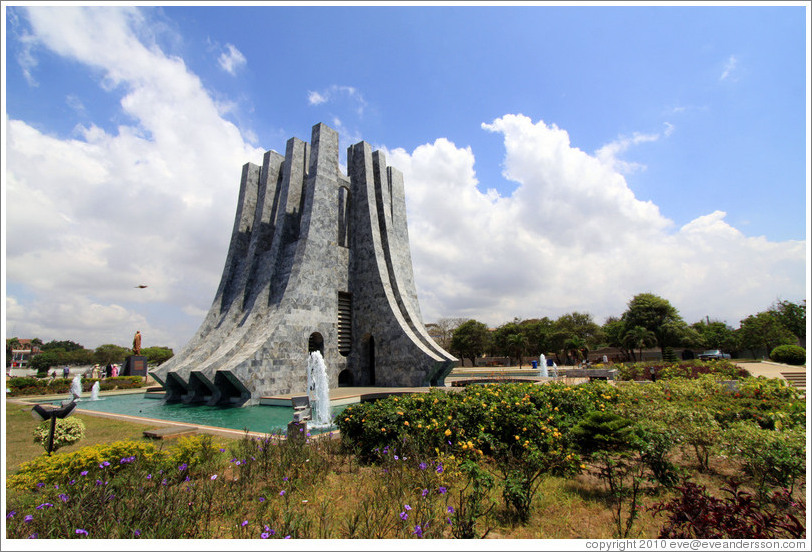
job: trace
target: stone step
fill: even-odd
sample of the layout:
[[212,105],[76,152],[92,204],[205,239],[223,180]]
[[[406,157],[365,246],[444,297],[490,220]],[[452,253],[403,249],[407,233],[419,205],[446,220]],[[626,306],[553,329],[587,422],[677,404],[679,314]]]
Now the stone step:
[[806,372],[781,372],[781,376],[791,385],[801,390],[805,390],[806,386]]

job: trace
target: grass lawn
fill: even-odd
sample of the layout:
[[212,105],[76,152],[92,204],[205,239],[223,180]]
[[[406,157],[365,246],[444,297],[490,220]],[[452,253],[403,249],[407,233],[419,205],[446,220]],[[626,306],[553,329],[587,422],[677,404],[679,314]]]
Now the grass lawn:
[[[31,490],[7,489],[7,507],[18,515],[6,522],[9,533],[21,539],[38,530],[38,538],[82,538],[78,530],[95,532],[89,538],[253,538],[366,538],[370,539],[445,538],[460,536],[466,513],[473,522],[472,536],[507,539],[614,539],[618,516],[605,480],[598,477],[600,462],[585,456],[580,473],[566,477],[544,474],[530,504],[528,519],[520,522],[505,502],[504,471],[496,458],[459,447],[441,449],[409,448],[404,440],[381,441],[378,462],[370,464],[341,448],[341,440],[315,439],[308,443],[216,437],[209,443],[190,445],[182,440],[157,441],[162,447],[181,454],[159,469],[117,455],[104,467],[95,459],[86,478],[73,473],[65,480],[33,488],[41,473],[30,484]],[[585,404],[594,398],[611,407],[654,417],[669,409],[675,414],[727,408],[730,404],[702,385],[674,382],[625,387],[623,393],[605,385],[589,385],[576,388],[518,385],[470,388],[460,393],[436,396],[448,402],[435,407],[428,397],[389,398],[345,418],[362,417],[359,438],[376,447],[385,431],[377,426],[417,428],[434,421],[460,430],[488,423],[484,419],[465,427],[466,418],[486,412],[500,421],[489,430],[495,436],[512,419],[516,426],[508,432],[509,442],[541,420],[552,420],[559,409],[547,401],[557,400],[560,406]],[[729,477],[738,476],[743,480],[742,490],[755,494],[754,477],[744,477],[743,463],[714,448],[705,467],[700,467],[694,450],[686,445],[673,447],[666,456],[682,477],[705,487],[711,496],[724,499]],[[32,432],[37,423],[30,415],[30,407],[6,402],[6,478],[18,472],[22,463],[43,457],[43,448],[33,442]],[[58,458],[89,446],[123,441],[148,442],[141,433],[155,426],[78,414],[86,426],[85,439],[54,452]],[[653,512],[651,507],[679,496],[677,489],[644,480],[637,501],[637,514],[629,538],[656,538],[667,519]],[[789,393],[757,381],[747,391],[760,399],[735,399],[756,409],[769,402],[760,398]],[[471,484],[489,479],[493,482],[477,497]],[[785,424],[802,414],[791,410],[777,411]],[[699,439],[690,432],[701,419],[684,425],[684,438]],[[795,496],[804,496],[804,479],[798,480]],[[650,404],[642,400],[656,392],[663,396]],[[467,471],[470,458],[475,458],[478,472]],[[452,434],[438,429],[422,437]],[[725,433],[717,427],[715,439],[722,439]],[[701,397],[711,405],[703,407],[697,402]],[[628,500],[621,517],[628,518]],[[780,432],[764,431],[768,437]],[[720,443],[708,442],[709,449]]]

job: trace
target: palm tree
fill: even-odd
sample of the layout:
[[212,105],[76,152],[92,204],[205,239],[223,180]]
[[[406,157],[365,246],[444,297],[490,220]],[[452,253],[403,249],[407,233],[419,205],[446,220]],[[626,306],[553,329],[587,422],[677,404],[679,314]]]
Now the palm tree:
[[632,355],[634,349],[638,348],[640,352],[640,359],[642,362],[642,354],[643,348],[652,346],[657,344],[657,337],[653,332],[641,326],[635,326],[624,335],[623,340],[624,344],[632,350]]
[[577,336],[573,336],[564,343],[564,350],[568,357],[570,352],[574,353],[575,360],[579,360],[587,358],[589,351],[586,341],[582,338]]
[[518,364],[521,369],[522,357],[527,346],[528,342],[527,338],[522,334],[518,333],[507,336],[507,344],[511,355],[515,355],[518,359]]

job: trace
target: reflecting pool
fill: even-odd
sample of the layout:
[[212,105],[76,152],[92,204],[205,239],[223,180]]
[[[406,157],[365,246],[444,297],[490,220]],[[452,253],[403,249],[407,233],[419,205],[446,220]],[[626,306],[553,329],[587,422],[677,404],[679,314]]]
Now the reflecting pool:
[[[180,403],[166,403],[162,399],[148,398],[142,393],[135,393],[103,397],[98,400],[78,399],[77,408],[86,410],[126,415],[185,423],[195,425],[202,425],[262,433],[284,433],[293,418],[293,409],[288,407],[257,405],[241,407],[235,406],[219,406],[195,405]],[[331,414],[333,418],[344,409],[345,405],[332,407]],[[55,405],[63,401],[54,401]]]

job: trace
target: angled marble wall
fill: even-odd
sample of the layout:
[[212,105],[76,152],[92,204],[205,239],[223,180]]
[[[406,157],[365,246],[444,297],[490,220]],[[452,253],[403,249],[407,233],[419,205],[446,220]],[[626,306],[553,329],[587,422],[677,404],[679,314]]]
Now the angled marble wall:
[[288,141],[284,157],[271,150],[264,155],[262,167],[249,163],[243,167],[236,216],[221,281],[210,310],[194,337],[171,359],[150,373],[165,387],[169,401],[252,404],[267,395],[306,392],[306,360],[311,350],[320,350],[325,358],[331,387],[342,385],[411,386],[440,385],[457,360],[433,341],[423,325],[412,272],[402,173],[386,165],[384,155],[364,142],[348,147],[348,176],[340,172],[337,132],[323,124],[314,125],[310,145],[294,137]]

